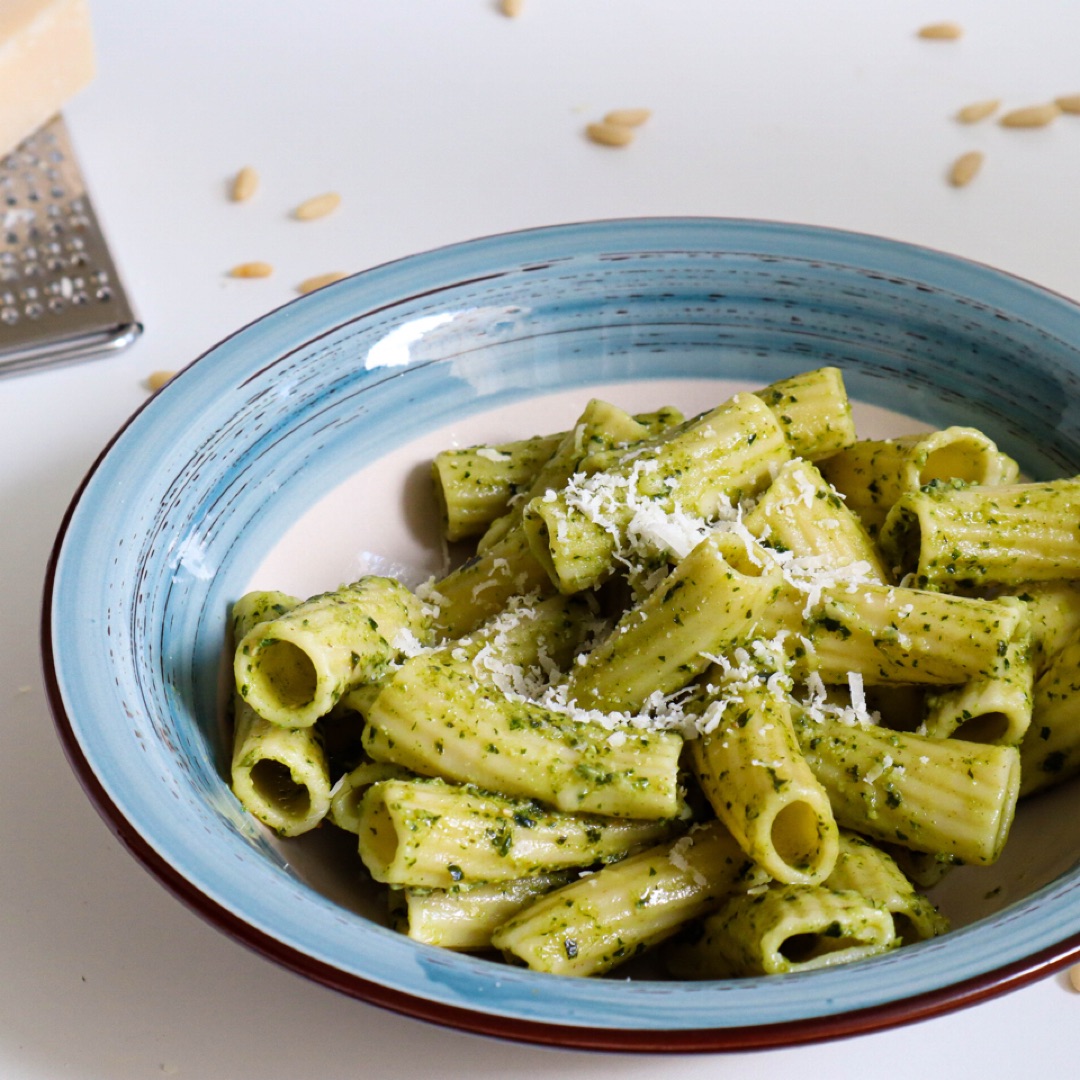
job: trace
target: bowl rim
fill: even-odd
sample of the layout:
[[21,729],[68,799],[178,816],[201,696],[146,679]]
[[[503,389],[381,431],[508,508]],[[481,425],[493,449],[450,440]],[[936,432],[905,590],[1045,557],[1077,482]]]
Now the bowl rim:
[[[46,696],[65,756],[93,806],[117,838],[152,876],[179,900],[220,931],[264,957],[319,984],[393,1012],[462,1031],[521,1042],[583,1050],[665,1053],[753,1050],[803,1044],[868,1033],[938,1016],[999,996],[1047,976],[1080,959],[1080,932],[1030,955],[958,982],[862,1009],[761,1025],[675,1029],[622,1028],[553,1023],[463,1007],[397,990],[338,968],[270,935],[229,910],[180,873],[144,837],[106,791],[80,741],[64,702],[53,644],[53,607],[58,567],[72,521],[88,487],[115,446],[153,400],[152,394],[129,416],[94,459],[67,506],[49,554],[44,582],[40,637]],[[1076,307],[1069,297],[987,264],[920,245],[851,230],[765,220],[696,215],[599,219],[498,232],[387,260],[328,287],[332,290],[385,269],[496,241],[591,226],[621,226],[706,223],[712,225],[785,227],[825,237],[860,239],[977,268]],[[236,338],[293,305],[312,303],[312,297],[298,297],[248,322],[206,349],[176,375],[179,379]],[[437,292],[476,280],[463,278],[442,285]],[[399,303],[430,295],[432,290],[419,290]],[[359,312],[350,319],[362,318],[371,312]]]

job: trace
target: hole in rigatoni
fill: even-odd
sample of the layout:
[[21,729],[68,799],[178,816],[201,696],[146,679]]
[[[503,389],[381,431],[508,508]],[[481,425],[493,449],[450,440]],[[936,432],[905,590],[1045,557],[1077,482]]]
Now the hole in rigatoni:
[[982,483],[988,470],[988,449],[981,441],[968,435],[947,443],[929,452],[919,474],[919,487],[937,480],[943,481],[957,479],[969,483]]
[[827,957],[861,947],[864,943],[858,936],[845,933],[838,922],[834,922],[819,932],[794,934],[782,942],[778,950],[783,959],[797,966],[811,965],[816,966],[824,966],[821,962]]
[[308,654],[291,642],[280,640],[268,640],[258,648],[257,659],[248,670],[249,686],[247,696],[253,703],[257,700],[273,701],[279,708],[292,709],[301,708],[311,702],[315,696],[318,680],[315,666]]
[[916,921],[903,911],[893,911],[892,914],[894,927],[897,937],[903,945],[909,945],[926,939],[927,935]]
[[994,745],[1004,744],[1008,739],[1013,726],[1008,716],[1002,712],[988,712],[965,720],[956,727],[950,737],[966,741]]
[[308,788],[294,780],[290,769],[284,763],[271,759],[262,759],[251,768],[250,775],[252,785],[257,795],[284,816],[295,819],[304,819],[311,810],[311,797]]
[[384,881],[398,854],[400,842],[396,824],[379,786],[375,785],[367,791],[361,801],[357,822],[363,846],[362,853],[366,867],[376,881]]
[[792,963],[801,964],[814,959],[824,954],[845,947],[845,943],[839,938],[826,938],[817,933],[801,933],[793,935],[781,943],[779,950],[780,955],[786,960]]
[[710,540],[731,570],[744,577],[753,578],[761,578],[768,572],[776,574],[776,565],[741,534],[733,532],[718,532],[713,534]]
[[[820,881],[829,873],[835,861],[837,845],[834,831],[825,827],[819,808],[809,801],[800,799],[788,802],[781,807],[772,820],[770,833],[771,845],[778,859],[782,861],[787,871],[782,877],[789,881]],[[774,876],[778,867],[766,867]]]
[[912,464],[917,471],[917,478],[907,477],[906,486],[910,489],[915,478],[918,488],[939,480],[943,482],[956,480],[977,485],[1009,483],[1016,479],[1018,470],[1015,462],[1000,451],[991,439],[977,429],[954,426],[928,435],[913,446],[912,453]]

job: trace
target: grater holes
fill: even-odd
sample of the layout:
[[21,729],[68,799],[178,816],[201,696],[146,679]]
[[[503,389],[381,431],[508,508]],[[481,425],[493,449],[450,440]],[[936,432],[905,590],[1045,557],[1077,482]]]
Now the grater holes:
[[6,348],[41,347],[48,343],[76,340],[83,334],[104,327],[111,334],[115,306],[125,304],[124,293],[113,272],[107,249],[103,251],[92,205],[83,188],[77,162],[69,151],[61,121],[57,120],[15,151],[0,156],[0,371],[5,367],[2,357]]

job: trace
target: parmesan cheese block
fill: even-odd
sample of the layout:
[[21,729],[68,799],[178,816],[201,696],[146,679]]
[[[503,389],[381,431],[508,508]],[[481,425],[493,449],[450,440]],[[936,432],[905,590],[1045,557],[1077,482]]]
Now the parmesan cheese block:
[[88,0],[1,0],[0,5],[0,156],[6,154],[51,118],[71,97],[91,80],[95,72]]

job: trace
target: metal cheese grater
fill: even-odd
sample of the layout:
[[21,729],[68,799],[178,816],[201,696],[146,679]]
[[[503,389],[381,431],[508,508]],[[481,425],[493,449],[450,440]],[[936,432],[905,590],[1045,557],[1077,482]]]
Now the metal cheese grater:
[[62,118],[59,114],[0,161],[0,375],[42,366],[74,361],[124,348],[142,331],[128,302],[92,207]]

